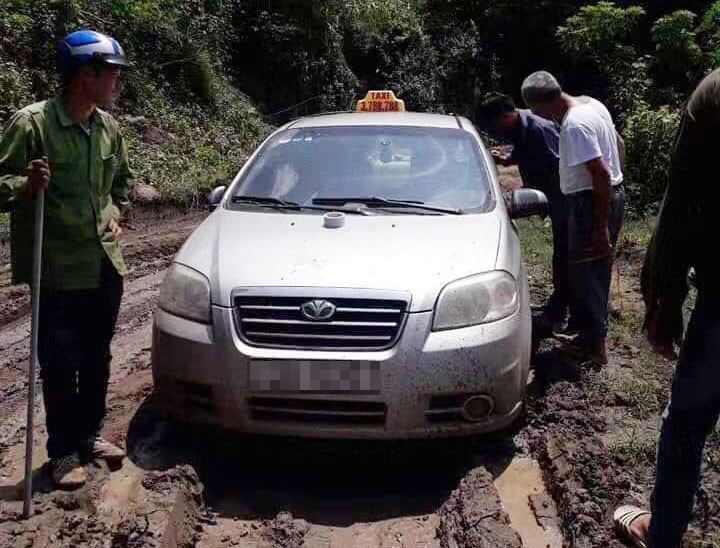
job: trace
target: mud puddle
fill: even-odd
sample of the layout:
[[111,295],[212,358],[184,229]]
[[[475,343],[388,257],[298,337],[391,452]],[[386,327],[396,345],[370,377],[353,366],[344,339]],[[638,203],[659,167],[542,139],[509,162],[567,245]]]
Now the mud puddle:
[[519,534],[524,548],[563,548],[563,538],[558,514],[553,501],[546,491],[539,464],[534,459],[527,457],[520,457],[514,459],[506,469],[495,479],[494,483],[503,506],[509,517],[511,525]]

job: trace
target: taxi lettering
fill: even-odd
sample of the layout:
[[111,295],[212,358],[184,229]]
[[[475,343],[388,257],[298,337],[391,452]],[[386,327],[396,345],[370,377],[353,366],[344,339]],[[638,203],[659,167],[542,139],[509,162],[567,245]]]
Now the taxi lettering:
[[405,108],[404,101],[396,98],[393,92],[388,90],[381,91],[368,91],[364,99],[357,102],[356,109],[357,112],[404,112]]

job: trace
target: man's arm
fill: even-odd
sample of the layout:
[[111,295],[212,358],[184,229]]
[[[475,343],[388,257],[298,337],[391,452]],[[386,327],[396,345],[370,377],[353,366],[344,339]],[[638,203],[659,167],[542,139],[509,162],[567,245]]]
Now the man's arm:
[[665,194],[653,236],[649,245],[642,272],[641,286],[645,303],[648,311],[662,303],[667,307],[679,308],[688,294],[687,277],[690,266],[690,258],[688,251],[691,244],[689,191],[685,185],[692,182],[692,169],[693,165],[691,139],[693,121],[686,113],[671,160],[669,184]]
[[127,210],[130,204],[128,196],[129,192],[128,181],[134,176],[129,167],[127,148],[122,135],[118,133],[118,141],[117,166],[111,189],[111,195],[113,204],[115,211],[115,221],[119,220]]
[[625,171],[626,155],[626,148],[624,140],[620,134],[616,129],[616,137],[620,163],[620,167],[623,172]]
[[687,274],[693,263],[692,248],[697,238],[703,236],[696,233],[695,221],[700,217],[703,199],[707,200],[708,192],[702,185],[712,185],[713,181],[707,177],[707,167],[711,162],[714,144],[713,140],[720,117],[720,72],[716,71],[703,81],[691,97],[685,112],[671,160],[668,185],[654,234],[649,246],[642,272],[641,286],[646,308],[645,328],[649,339],[656,349],[668,358],[675,357],[674,343],[680,343],[683,333],[682,306],[688,294]]
[[608,222],[611,182],[611,175],[608,167],[603,157],[602,152],[597,136],[593,127],[584,125],[576,125],[567,129],[567,164],[572,167],[584,165],[588,170],[591,177],[593,189],[593,216],[592,251],[593,257],[598,258],[606,256],[611,250],[608,229]]
[[593,233],[592,237],[593,255],[598,257],[608,253],[611,247],[609,239],[608,222],[611,182],[611,175],[608,167],[602,156],[586,162],[586,165],[591,175],[593,187]]
[[0,210],[7,211],[12,207],[12,203],[26,190],[28,183],[28,165],[32,156],[34,137],[34,131],[29,117],[23,113],[17,113],[11,118],[5,131],[0,139]]

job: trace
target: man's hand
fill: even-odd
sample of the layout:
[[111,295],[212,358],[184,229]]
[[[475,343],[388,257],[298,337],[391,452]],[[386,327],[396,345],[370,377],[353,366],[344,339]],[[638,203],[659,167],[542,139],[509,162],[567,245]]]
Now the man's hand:
[[510,155],[504,154],[499,148],[494,148],[490,150],[491,155],[495,161],[496,164],[503,166],[510,166]]
[[123,231],[119,223],[115,219],[111,219],[108,225],[108,229],[116,239],[120,239],[123,235]]
[[683,333],[682,305],[671,306],[664,304],[655,304],[648,309],[645,320],[644,329],[646,330],[649,341],[656,351],[667,359],[672,360],[676,358],[675,344],[680,345],[682,341]]
[[593,231],[592,236],[592,256],[595,258],[599,258],[604,257],[610,254],[612,250],[608,228],[605,226]]
[[45,190],[49,184],[50,174],[50,168],[48,162],[47,157],[43,157],[40,159],[32,160],[27,168],[28,182],[27,191],[31,197],[36,195],[41,190]]

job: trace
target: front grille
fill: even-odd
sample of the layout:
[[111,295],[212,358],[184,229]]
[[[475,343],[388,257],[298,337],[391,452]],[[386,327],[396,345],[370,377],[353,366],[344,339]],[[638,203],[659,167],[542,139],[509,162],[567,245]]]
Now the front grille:
[[338,425],[384,425],[386,414],[386,405],[382,402],[322,400],[291,398],[252,397],[248,399],[248,405],[253,420],[279,422],[287,422]]
[[309,321],[301,312],[301,306],[318,296],[293,297],[239,296],[234,299],[238,329],[243,339],[250,345],[280,348],[351,350],[376,350],[389,348],[395,344],[401,332],[406,313],[407,303],[400,300],[341,298],[326,299],[336,307],[335,314],[327,321]]

